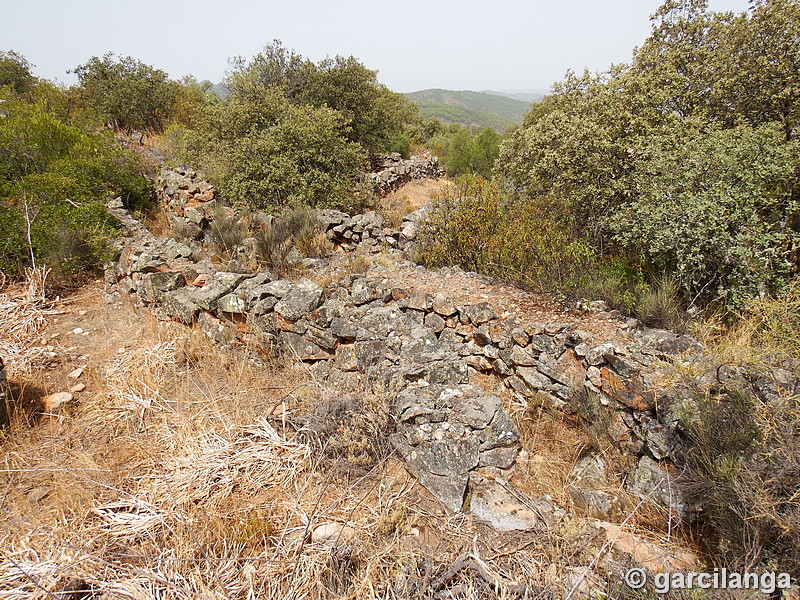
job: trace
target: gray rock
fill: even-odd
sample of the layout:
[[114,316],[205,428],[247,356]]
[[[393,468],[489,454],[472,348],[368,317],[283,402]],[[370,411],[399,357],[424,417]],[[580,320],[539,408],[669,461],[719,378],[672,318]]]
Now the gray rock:
[[465,312],[468,322],[476,326],[486,323],[496,318],[496,315],[487,302],[483,302],[478,304],[466,307]]
[[458,311],[456,304],[448,297],[445,294],[439,293],[433,297],[432,307],[435,312],[440,315],[446,317],[456,315]]
[[272,311],[279,300],[275,297],[269,296],[268,297],[255,301],[252,305],[249,312],[254,315],[263,315]]
[[176,290],[185,286],[186,282],[184,276],[178,272],[159,272],[155,273],[147,273],[143,275],[139,285],[139,297],[146,302],[158,302],[162,297],[164,292]]
[[437,333],[439,333],[443,331],[445,327],[445,321],[440,315],[435,312],[427,314],[424,320],[425,326],[430,328]]
[[656,462],[647,456],[641,456],[636,469],[629,474],[626,484],[626,489],[631,493],[643,499],[651,499],[669,508],[682,516],[687,516],[687,507],[682,497],[681,491],[676,481],[666,470],[661,468]]
[[337,337],[346,342],[350,342],[355,341],[357,334],[357,326],[351,321],[336,317],[331,320],[330,328],[332,333]]
[[517,445],[520,439],[517,427],[509,415],[505,410],[500,409],[496,411],[493,419],[489,425],[479,433],[480,445],[481,452],[505,446]]
[[252,291],[251,296],[251,300],[258,299],[268,296],[272,296],[281,299],[287,295],[293,287],[292,283],[284,279],[280,279],[257,286]]
[[510,469],[514,464],[519,454],[519,446],[508,446],[506,447],[500,447],[481,452],[479,456],[479,467],[494,467],[504,469]]
[[180,288],[180,289],[164,293],[161,299],[161,306],[167,315],[171,316],[186,324],[192,324],[199,311],[199,307],[193,302],[193,292],[188,288]]
[[548,498],[531,499],[500,478],[491,479],[472,472],[469,479],[469,511],[499,531],[545,531],[555,526],[566,514],[564,510],[558,507]]
[[208,313],[203,311],[199,313],[197,325],[200,330],[216,342],[222,344],[229,344],[236,340],[238,333],[237,329],[233,326],[224,323]]
[[296,321],[305,316],[320,306],[322,298],[323,291],[321,287],[307,279],[303,279],[288,292],[275,306],[274,310],[284,318],[289,321]]
[[208,311],[212,311],[216,310],[218,300],[223,296],[233,291],[243,280],[247,278],[247,275],[238,273],[218,272],[213,277],[206,285],[201,288],[195,288],[191,295],[192,301],[198,306]]

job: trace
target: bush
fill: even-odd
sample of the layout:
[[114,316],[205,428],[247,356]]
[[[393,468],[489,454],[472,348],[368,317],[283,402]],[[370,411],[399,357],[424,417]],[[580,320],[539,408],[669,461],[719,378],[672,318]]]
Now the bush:
[[495,130],[488,128],[475,132],[456,125],[452,125],[431,139],[429,144],[434,154],[439,156],[447,174],[454,177],[462,175],[479,175],[487,179],[492,177],[495,163],[499,154],[500,143],[502,138]]
[[343,123],[340,116],[332,109],[293,105],[276,93],[271,93],[254,101],[233,98],[225,103],[207,108],[204,123],[199,129],[185,132],[182,143],[184,158],[204,169],[224,196],[236,206],[273,211],[300,205],[317,207],[346,205],[358,174],[364,165],[365,154],[359,145],[344,139],[339,133]]
[[111,134],[91,134],[76,126],[64,123],[46,109],[44,104],[31,104],[7,96],[3,104],[6,116],[0,120],[0,269],[12,277],[20,275],[33,261],[39,266],[49,266],[64,274],[95,270],[110,255],[106,242],[115,232],[116,225],[102,204],[109,195],[121,195],[128,208],[140,208],[150,201],[150,185],[138,173],[138,159],[115,145]]
[[222,206],[218,205],[215,208],[214,214],[210,224],[212,234],[220,255],[232,259],[236,252],[242,245],[247,235],[247,230],[238,215],[232,211],[228,212]]
[[92,108],[111,126],[128,130],[145,129],[160,131],[168,124],[180,87],[177,83],[170,81],[165,72],[143,63],[130,57],[115,59],[113,53],[108,53],[103,58],[93,57],[86,63],[78,66],[74,70],[78,77],[84,101]]
[[9,86],[16,94],[24,94],[30,90],[34,85],[36,81],[35,77],[31,74],[31,64],[21,55],[13,51],[4,52],[0,51],[0,87]]
[[505,196],[496,184],[479,177],[466,176],[458,180],[457,184],[446,188],[433,200],[427,217],[422,226],[418,251],[420,260],[430,266],[457,265],[465,269],[493,275],[536,291],[572,294],[583,286],[596,268],[597,258],[587,241],[562,228],[548,216],[547,212],[535,203],[519,203]]
[[334,247],[328,240],[314,216],[306,209],[299,208],[286,211],[282,218],[276,218],[271,225],[263,227],[255,232],[256,250],[260,259],[270,268],[281,274],[288,273],[294,266],[292,259],[292,251],[295,250],[303,256],[318,257],[328,256]]
[[674,276],[681,302],[690,307],[724,306],[728,310],[740,310],[750,298],[772,294],[799,271],[797,248],[800,225],[796,181],[800,160],[797,132],[800,121],[800,77],[791,66],[800,60],[800,47],[794,41],[800,31],[800,7],[787,0],[757,0],[746,14],[712,13],[704,0],[677,2],[669,0],[656,12],[652,34],[635,54],[631,65],[614,66],[600,76],[570,74],[554,87],[555,93],[534,104],[520,129],[503,142],[498,163],[504,182],[525,200],[549,202],[549,216],[567,230],[581,227],[597,254],[617,256],[647,272]]
[[690,445],[686,455],[682,482],[689,501],[700,509],[699,520],[712,535],[705,537],[706,546],[713,551],[729,566],[740,569],[757,565],[779,571],[787,571],[796,578],[800,572],[800,503],[797,497],[800,481],[800,408],[796,397],[788,396],[769,402],[758,400],[747,389],[733,389],[721,397],[706,397],[700,404],[700,413],[688,419]]

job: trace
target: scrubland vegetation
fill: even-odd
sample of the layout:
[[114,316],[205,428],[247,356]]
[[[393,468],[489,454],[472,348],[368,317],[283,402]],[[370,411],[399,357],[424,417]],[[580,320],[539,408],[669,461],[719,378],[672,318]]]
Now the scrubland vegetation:
[[[27,269],[45,265],[64,278],[99,272],[116,229],[102,205],[109,196],[121,196],[127,207],[143,211],[152,200],[145,161],[115,143],[114,132],[144,131],[171,163],[187,163],[206,172],[227,203],[243,212],[263,210],[287,215],[281,226],[264,230],[256,241],[259,255],[279,273],[291,246],[306,243],[305,254],[313,256],[319,239],[307,214],[308,208],[363,206],[363,175],[375,154],[430,149],[457,181],[433,200],[415,259],[431,267],[457,265],[565,299],[600,299],[647,325],[691,331],[718,363],[718,383],[691,396],[698,413],[687,435],[691,443],[682,463],[684,480],[700,508],[696,525],[720,563],[789,569],[797,576],[800,541],[800,437],[796,389],[780,398],[765,398],[755,386],[727,385],[725,368],[742,373],[779,372],[795,382],[800,356],[799,241],[800,5],[794,0],[756,0],[744,14],[709,12],[703,0],[667,0],[654,17],[653,32],[628,63],[599,74],[570,74],[529,111],[522,126],[505,134],[423,120],[413,105],[378,82],[376,74],[352,57],[334,57],[315,63],[274,42],[253,58],[233,60],[224,99],[213,93],[209,82],[170,80],[164,72],[128,57],[94,57],[75,69],[80,84],[68,89],[36,78],[25,58],[13,52],[0,53],[0,269],[7,278],[22,278]],[[268,544],[270,528],[282,519],[301,529],[290,513],[251,517],[241,505],[236,522],[219,524],[224,532],[236,531],[242,544]],[[236,246],[245,235],[238,220],[219,217],[213,226],[221,248]],[[234,418],[225,442],[235,446],[239,436],[269,436],[269,430],[254,433]],[[169,366],[188,360],[183,349],[157,345]],[[188,441],[192,423],[163,421],[162,429],[177,428]],[[308,461],[286,445],[286,464]],[[192,538],[192,531],[181,526],[162,534]],[[205,451],[199,444],[186,456],[194,461]],[[209,548],[228,543],[223,535],[209,541]],[[118,423],[121,432],[134,427],[133,420]],[[318,564],[304,571],[311,582]]]

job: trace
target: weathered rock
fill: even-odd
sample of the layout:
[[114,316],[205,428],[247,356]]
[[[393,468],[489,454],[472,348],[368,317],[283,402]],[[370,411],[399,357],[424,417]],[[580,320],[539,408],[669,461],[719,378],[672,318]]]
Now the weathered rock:
[[321,287],[307,279],[303,279],[296,285],[275,305],[274,310],[286,319],[290,321],[296,321],[316,309],[321,303],[323,291]]
[[496,315],[487,302],[483,302],[478,304],[466,307],[465,312],[468,322],[476,326],[479,326],[496,318]]
[[458,311],[456,304],[447,296],[445,294],[439,293],[434,296],[432,304],[432,309],[438,314],[444,317],[456,315]]
[[558,507],[548,498],[531,499],[501,478],[490,479],[476,473],[471,473],[469,479],[469,510],[477,517],[487,522],[499,531],[544,531],[556,525],[566,514],[564,510]]
[[636,469],[629,474],[626,484],[626,489],[631,493],[645,499],[651,499],[669,508],[682,516],[687,515],[687,507],[682,497],[681,490],[676,480],[666,470],[661,468],[657,463],[647,456],[641,456]]
[[218,272],[213,277],[206,285],[201,288],[195,289],[191,292],[191,299],[197,306],[208,311],[215,311],[217,307],[217,303],[220,298],[234,290],[243,280],[247,278],[245,274],[225,272]]
[[652,391],[644,389],[644,385],[640,377],[636,375],[624,379],[606,367],[600,368],[601,380],[601,388],[608,396],[626,406],[635,410],[642,411],[646,411],[653,408],[655,397]]
[[223,344],[229,344],[236,340],[238,332],[236,328],[217,319],[205,311],[201,311],[198,317],[197,324],[199,330],[218,343]]
[[193,291],[189,288],[180,288],[180,289],[163,293],[161,300],[161,307],[167,315],[174,317],[186,324],[192,324],[199,311],[199,307],[193,301]]
[[186,285],[186,281],[183,275],[179,272],[158,272],[144,274],[139,284],[139,297],[143,300],[151,303],[160,301],[164,292],[176,290]]

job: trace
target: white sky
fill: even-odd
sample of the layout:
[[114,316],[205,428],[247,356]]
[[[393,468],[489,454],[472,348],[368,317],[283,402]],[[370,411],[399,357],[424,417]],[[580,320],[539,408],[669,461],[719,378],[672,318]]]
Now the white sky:
[[[354,55],[369,68],[379,70],[379,80],[400,93],[429,88],[484,90],[546,89],[569,69],[601,71],[613,63],[628,62],[633,48],[643,42],[650,30],[649,16],[661,4],[661,0],[349,0],[326,1],[316,0],[77,0],[0,0],[0,50],[16,50],[34,64],[36,75],[69,83],[75,79],[65,71],[109,51],[121,56],[128,55],[167,71],[174,79],[190,73],[201,80],[220,81],[228,67],[228,59],[238,55],[250,57],[275,38],[305,57],[317,60],[329,55]],[[747,0],[709,0],[711,10],[747,10]]]

